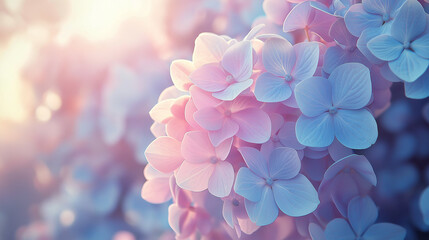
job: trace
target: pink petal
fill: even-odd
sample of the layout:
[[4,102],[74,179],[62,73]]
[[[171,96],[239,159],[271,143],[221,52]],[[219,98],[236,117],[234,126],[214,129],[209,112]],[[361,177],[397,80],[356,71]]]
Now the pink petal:
[[190,130],[190,126],[189,125],[185,120],[175,118],[171,120],[166,124],[166,129],[167,135],[176,139],[180,141],[183,139],[184,134]]
[[193,118],[194,116],[194,119],[199,125],[205,129],[210,131],[214,131],[218,130],[222,127],[224,119],[224,115],[215,108],[211,107],[207,107],[209,108],[204,108],[195,112]]
[[148,163],[144,169],[144,178],[145,176],[146,180],[150,180],[158,178],[167,178],[167,179],[172,175],[169,173],[164,173],[159,171],[154,168],[149,164]]
[[187,60],[176,60],[171,63],[170,70],[170,72],[171,78],[175,87],[181,91],[188,91],[190,86],[192,85],[192,83],[189,78],[189,76],[195,69],[195,68],[192,62]]
[[262,110],[258,108],[249,108],[235,113],[231,116],[234,120],[239,126],[239,130],[236,136],[245,141],[252,143],[259,143],[257,144],[263,143],[269,140],[271,132],[271,122],[269,116]]
[[208,107],[215,107],[221,103],[222,101],[216,98],[215,98],[209,93],[194,85],[190,87],[190,93],[194,103],[197,109],[202,109]]
[[143,199],[151,203],[158,204],[163,203],[167,201],[171,198],[171,195],[169,183],[169,178],[156,178],[145,182],[142,188],[141,195]]
[[190,76],[191,81],[196,85],[202,89],[206,91],[213,92],[222,91],[228,86],[228,82],[226,81],[227,75],[218,63],[211,63],[202,66],[193,72]]
[[239,128],[238,124],[234,121],[230,119],[225,119],[225,120],[221,129],[216,131],[210,131],[209,134],[210,139],[213,145],[216,147],[221,143],[227,139],[232,137],[238,133],[239,129]]
[[185,109],[185,118],[188,123],[193,129],[197,130],[202,129],[196,121],[195,122],[194,115],[197,110],[197,109],[192,98],[187,102]]
[[235,80],[239,82],[244,81],[249,79],[252,73],[253,63],[252,53],[253,53],[252,45],[250,41],[243,41],[234,44],[226,51],[222,59],[222,65],[225,70],[232,75]]
[[175,170],[179,167],[183,160],[181,153],[181,143],[175,139],[170,137],[164,137],[164,136],[156,139],[148,146],[145,152],[146,159],[153,167],[159,171],[166,173],[171,172]]
[[197,164],[184,161],[178,170],[176,174],[176,181],[179,187],[188,190],[196,192],[200,192],[207,189],[210,176],[211,176],[215,168],[213,164],[209,163],[201,163]]
[[312,17],[312,11],[314,11],[312,7],[310,6],[310,2],[304,2],[295,6],[290,12],[286,18],[283,24],[283,31],[286,32],[291,32],[299,29],[303,29],[307,26],[308,26]]
[[207,132],[197,131],[192,131],[187,133],[186,133],[183,139],[181,149],[182,154],[185,160],[191,163],[202,163],[210,160],[211,157],[216,156],[215,150],[208,136]]
[[195,46],[192,59],[194,64],[197,68],[207,63],[220,62],[225,52],[228,47],[228,43],[223,37],[210,33],[201,33],[195,41]]
[[291,8],[290,4],[288,1],[280,0],[265,0],[263,3],[263,8],[269,20],[273,21],[274,23],[278,25],[282,25],[285,19]]
[[241,82],[237,82],[230,85],[225,89],[223,91],[212,93],[212,96],[224,101],[231,101],[235,99],[236,98],[247,89],[251,87],[253,83],[253,79],[249,79]]
[[173,99],[167,99],[169,100],[165,100],[158,103],[149,111],[149,114],[154,121],[160,123],[167,123],[173,116],[173,115],[170,110],[171,106],[172,106],[175,100]]
[[155,122],[151,125],[150,129],[151,133],[157,138],[163,136],[167,135],[166,134],[165,125],[157,122]]
[[221,143],[220,145],[215,148],[216,154],[217,157],[222,160],[225,160],[228,156],[230,152],[233,140],[234,139],[230,138]]
[[232,166],[229,162],[223,161],[221,161],[217,163],[215,168],[209,180],[208,187],[209,192],[215,196],[218,197],[224,197],[230,194],[231,190],[234,180],[234,171]]
[[181,232],[180,220],[182,215],[186,214],[186,210],[178,207],[177,205],[173,204],[169,206],[168,211],[168,221],[170,226],[173,230],[173,231],[177,233],[177,234]]

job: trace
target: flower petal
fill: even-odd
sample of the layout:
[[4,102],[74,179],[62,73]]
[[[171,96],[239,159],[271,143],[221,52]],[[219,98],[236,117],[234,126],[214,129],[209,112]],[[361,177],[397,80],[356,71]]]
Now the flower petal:
[[385,34],[376,37],[369,41],[367,46],[371,53],[378,58],[385,61],[392,61],[398,58],[401,54],[404,49],[403,44],[395,39],[389,35]]
[[283,77],[291,73],[293,67],[295,63],[295,53],[292,46],[290,42],[283,38],[279,37],[274,37],[267,39],[262,49],[262,58],[265,69],[270,73],[280,77]]
[[248,147],[241,147],[237,149],[241,154],[249,169],[253,172],[260,177],[264,178],[268,178],[269,176],[267,161],[261,153],[261,152],[254,148]]
[[274,198],[273,193],[270,187],[265,186],[262,191],[262,196],[258,202],[252,202],[246,199],[245,202],[245,207],[251,221],[255,222],[257,226],[262,226],[270,224],[274,222],[278,215],[278,208],[275,202]]
[[198,68],[207,63],[220,62],[225,52],[228,47],[227,41],[221,36],[216,35],[211,33],[202,33],[195,39],[195,46],[192,58],[194,65]]
[[287,180],[278,180],[274,182],[273,187],[273,191],[275,200],[277,204],[281,211],[290,216],[295,217],[303,216],[313,212],[317,207],[320,203],[317,192],[314,187],[308,179],[302,174],[298,174],[295,178]]
[[367,29],[368,28],[373,28],[380,27],[383,23],[382,17],[379,15],[371,14],[365,11],[363,5],[361,4],[353,4],[349,9],[345,15],[345,21],[347,28],[353,36],[359,37],[363,30]]
[[181,60],[175,60],[171,63],[170,68],[170,73],[172,81],[175,87],[181,91],[188,91],[190,86],[192,85],[192,83],[189,78],[190,74],[195,70],[194,64],[190,61],[186,60],[179,59]]
[[421,212],[423,217],[423,221],[428,225],[429,225],[429,187],[426,187],[421,194],[419,200],[419,208]]
[[245,90],[249,88],[253,83],[253,79],[247,79],[247,80],[239,82],[234,83],[225,88],[223,91],[212,93],[212,96],[218,99],[225,101],[231,101],[233,100],[240,94]]
[[147,161],[157,170],[166,173],[171,172],[175,170],[179,167],[183,160],[181,153],[181,143],[175,139],[170,137],[163,136],[154,140],[146,149],[145,154]]
[[386,239],[393,240],[401,240],[405,239],[406,233],[406,229],[398,225],[389,223],[379,223],[372,225],[363,235],[364,239],[369,240],[382,240]]
[[324,147],[328,146],[333,142],[334,138],[334,125],[331,117],[328,112],[316,117],[310,118],[303,115],[299,117],[299,118],[296,124],[296,133],[298,141],[302,144],[306,146],[315,147]]
[[355,240],[356,236],[350,226],[345,219],[337,218],[329,222],[325,229],[325,235],[326,239],[333,240]]
[[262,110],[258,108],[249,108],[232,114],[231,117],[239,126],[239,129],[236,135],[241,139],[247,142],[260,144],[265,142],[269,140],[271,132],[271,121],[267,113]]
[[295,81],[300,81],[305,80],[313,76],[317,68],[319,59],[319,44],[315,42],[303,42],[297,44],[293,46],[296,56],[296,62],[292,72],[292,75]]
[[290,179],[296,177],[299,172],[301,168],[301,162],[298,156],[297,151],[291,148],[285,147],[280,147],[275,149],[271,152],[269,160],[268,165],[270,176],[273,180],[280,179]]
[[334,116],[334,120],[335,136],[341,144],[349,148],[354,149],[364,149],[369,147],[374,144],[376,140],[378,135],[377,124],[374,118],[368,110],[364,109],[358,110],[338,110],[338,113]]
[[378,216],[378,209],[373,201],[370,197],[366,196],[367,197],[356,197],[351,200],[348,205],[348,210],[347,217],[353,229],[357,235],[362,235],[363,232],[367,230],[367,228],[375,222]]
[[410,46],[416,53],[418,55],[424,58],[429,58],[429,34],[425,34],[412,42]]
[[287,99],[291,96],[292,92],[290,85],[286,83],[284,78],[277,77],[268,72],[266,72],[259,76],[256,82],[255,89],[254,93],[257,100],[263,102],[279,102],[283,101]]
[[368,104],[371,98],[372,90],[371,80],[370,73],[369,69],[363,65],[359,63],[346,63],[336,68],[332,73],[329,78],[332,84],[332,97],[333,105],[339,108],[354,109],[358,109],[362,108]]
[[395,60],[388,63],[390,70],[398,77],[403,80],[407,82],[413,82],[421,76],[427,69],[429,65],[429,59],[425,59],[419,56],[414,52],[406,48],[402,53],[399,58]]
[[234,121],[229,119],[225,119],[223,123],[222,128],[218,130],[209,132],[209,137],[212,143],[215,147],[217,147],[223,142],[227,139],[232,137],[238,133],[239,129],[239,125]]
[[329,109],[332,105],[332,93],[331,86],[330,82],[326,79],[321,77],[313,77],[303,81],[296,86],[294,91],[296,100],[299,107],[302,112],[305,116],[312,117],[318,116]]
[[182,156],[184,157],[185,161],[192,163],[198,163],[209,162],[211,157],[216,156],[215,149],[210,140],[208,136],[207,132],[197,131],[192,131],[186,133],[183,139],[181,147]]
[[248,168],[243,167],[241,168],[240,168],[237,174],[234,186],[234,191],[238,194],[251,201],[256,202],[260,201],[262,194],[263,189],[265,185],[265,180],[257,176]]
[[208,187],[208,191],[212,194],[217,197],[225,197],[229,195],[234,181],[234,171],[232,166],[229,162],[223,161],[219,161],[216,165],[214,170],[209,180]]
[[429,68],[424,74],[415,81],[411,83],[405,82],[405,93],[408,98],[418,99],[422,99],[428,97],[429,95]]
[[189,77],[193,83],[203,90],[211,92],[221,91],[225,89],[228,85],[227,80],[226,82],[227,75],[218,63],[211,63],[202,66],[191,73]]
[[194,120],[203,128],[209,131],[213,131],[221,129],[223,124],[224,118],[223,114],[219,112],[216,108],[212,107],[207,107],[209,108],[204,108],[195,112],[193,115]]
[[215,168],[214,164],[208,163],[192,163],[184,161],[178,170],[176,174],[176,181],[178,186],[184,189],[196,192],[200,192],[206,190],[208,187],[209,180]]
[[285,122],[283,126],[280,130],[278,135],[280,141],[285,147],[289,147],[297,150],[301,150],[305,148],[305,146],[299,143],[299,142],[296,137],[295,127],[296,123],[294,122]]
[[151,203],[158,204],[163,203],[169,200],[171,197],[170,187],[169,182],[169,178],[156,178],[145,182],[142,188],[141,195],[143,199]]
[[418,1],[414,0],[408,0],[403,4],[395,18],[392,23],[391,34],[394,38],[403,43],[410,42],[423,32],[426,26],[426,15],[424,10],[422,6]]
[[223,68],[234,77],[235,80],[239,82],[249,79],[252,74],[253,64],[253,60],[252,56],[253,54],[253,50],[252,45],[250,41],[242,41],[235,44],[228,48],[223,57],[221,63]]

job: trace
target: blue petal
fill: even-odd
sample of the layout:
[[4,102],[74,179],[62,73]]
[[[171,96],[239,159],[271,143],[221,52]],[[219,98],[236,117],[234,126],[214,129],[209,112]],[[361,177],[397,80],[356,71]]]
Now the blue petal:
[[312,213],[316,209],[319,204],[318,194],[314,187],[308,179],[304,175],[300,174],[293,179],[285,180],[278,180],[274,182],[273,187],[273,191],[275,200],[277,204],[281,211],[290,216],[297,217],[306,215]]
[[333,123],[332,118],[329,113],[323,113],[322,115],[315,117],[311,118],[301,115],[297,121],[296,126],[296,132],[298,141],[302,144],[306,146],[315,147],[324,147],[328,146],[333,142],[334,138],[334,127]]
[[288,74],[290,74],[295,63],[295,53],[291,44],[286,40],[282,38],[278,37],[274,37],[267,39],[262,49],[262,58],[265,69],[269,72],[277,76],[285,76]]
[[314,42],[303,42],[297,44],[293,46],[296,56],[296,62],[292,72],[292,75],[296,81],[300,81],[304,80],[313,76],[317,68],[319,59],[319,44]]
[[426,188],[422,193],[419,200],[419,206],[420,210],[422,213],[423,219],[426,224],[429,225],[429,187],[426,187]]
[[399,58],[395,60],[388,63],[390,70],[398,77],[403,80],[407,82],[413,82],[423,74],[427,69],[429,65],[429,59],[425,59],[419,56],[414,52],[406,48],[402,53]]
[[408,98],[417,99],[421,99],[425,98],[429,96],[429,68],[424,74],[415,81],[411,83],[405,83],[405,93]]
[[356,238],[355,234],[346,220],[339,218],[335,218],[337,219],[334,219],[328,223],[325,229],[325,235],[326,239],[333,240],[355,240]]
[[329,74],[331,74],[333,70],[341,64],[346,62],[347,56],[346,52],[339,46],[333,46],[328,48],[325,54],[324,58],[323,67],[323,71]]
[[341,172],[346,169],[353,169],[357,172],[366,180],[371,184],[375,186],[377,182],[376,176],[372,167],[372,166],[365,156],[361,155],[357,155],[353,154],[353,155],[348,156],[337,161],[329,167],[325,173],[324,178],[321,184],[322,185],[337,176]]
[[251,221],[255,223],[259,226],[262,226],[270,224],[274,222],[278,215],[278,208],[275,202],[273,194],[271,187],[265,186],[262,191],[262,196],[258,202],[252,202],[248,200],[245,200],[245,207],[249,217]]
[[429,58],[429,34],[425,34],[412,42],[410,46],[411,46],[411,50],[412,48],[416,53],[418,55],[424,58]]
[[313,77],[299,83],[295,88],[294,92],[297,103],[302,113],[307,116],[312,117],[318,116],[329,109],[332,105],[332,93],[331,86],[328,80],[324,78],[320,77]]
[[368,42],[368,48],[371,52],[375,56],[380,59],[386,61],[392,61],[398,58],[401,54],[404,49],[403,44],[398,41],[389,35],[384,34],[374,38]]
[[354,109],[358,109],[362,108],[367,105],[371,98],[372,90],[371,80],[370,75],[369,69],[363,65],[359,63],[346,63],[336,68],[332,73],[329,78],[332,84],[332,97],[333,105],[339,108]]
[[255,89],[254,93],[257,100],[263,102],[279,102],[283,101],[287,99],[292,95],[292,91],[290,87],[286,82],[284,78],[277,77],[268,72],[266,72],[259,76],[256,82]]
[[262,192],[265,185],[265,180],[257,176],[247,168],[242,167],[238,171],[234,187],[234,191],[238,194],[251,201],[258,202],[261,198]]
[[349,148],[354,149],[364,149],[369,147],[374,144],[377,138],[378,134],[377,125],[375,119],[369,111],[365,109],[361,109],[359,110],[338,110],[338,113],[335,115],[334,120],[335,137],[337,138],[340,143]]
[[364,8],[367,12],[375,14],[382,15],[386,13],[390,15],[390,16],[394,14],[397,9],[399,9],[406,0],[363,0],[362,3]]
[[285,147],[281,147],[274,149],[271,153],[269,160],[269,165],[268,163],[270,176],[273,180],[280,179],[290,179],[296,177],[299,172],[301,168],[301,162],[295,149]]
[[381,29],[377,28],[370,28],[363,31],[357,42],[357,47],[360,51],[371,63],[375,64],[379,64],[383,62],[383,61],[374,56],[368,48],[368,42],[375,37],[381,34],[383,34],[382,33]]
[[257,175],[262,178],[268,178],[269,174],[267,165],[267,161],[263,155],[257,149],[249,147],[242,147],[238,148],[238,150],[241,154],[243,158],[250,170],[254,172]]
[[373,201],[370,197],[366,196],[367,197],[356,197],[351,200],[348,205],[348,217],[349,221],[355,233],[360,236],[367,228],[375,222],[378,216],[378,209]]
[[401,240],[405,239],[406,234],[406,230],[402,227],[401,226],[389,223],[380,223],[372,225],[366,232],[365,232],[363,236],[365,240],[387,240],[385,239],[394,240]]
[[356,4],[349,8],[349,9],[344,18],[347,28],[353,36],[359,37],[362,32],[363,31],[368,28],[373,28],[380,27],[383,23],[382,17],[379,15],[371,14],[366,12],[363,7],[362,4]]
[[403,43],[407,42],[411,42],[413,40],[424,31],[426,24],[426,18],[424,10],[421,4],[416,0],[407,0],[404,4],[399,11],[392,24],[391,33],[394,38]]
[[308,229],[310,236],[312,240],[326,240],[323,230],[320,226],[314,223],[310,223]]

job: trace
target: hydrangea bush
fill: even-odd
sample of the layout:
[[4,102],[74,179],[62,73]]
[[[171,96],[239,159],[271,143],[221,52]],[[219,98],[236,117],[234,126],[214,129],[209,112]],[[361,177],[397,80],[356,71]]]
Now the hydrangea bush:
[[[429,96],[429,17],[424,8],[428,4],[414,0],[346,0],[342,1],[330,0],[307,1],[303,0],[266,0],[263,5],[267,18],[255,20],[254,28],[242,39],[202,32],[196,39],[192,60],[176,60],[171,63],[170,73],[174,86],[166,88],[149,114],[155,122],[150,129],[156,138],[146,149],[145,154],[148,162],[144,174],[147,180],[142,189],[142,197],[153,204],[171,201],[168,220],[178,239],[198,238],[215,239],[222,238],[283,239],[287,237],[294,239],[332,240],[349,239],[406,239],[406,229],[393,223],[377,222],[378,210],[371,193],[378,182],[372,164],[361,152],[376,143],[378,135],[377,118],[390,107],[392,82],[403,83],[406,97],[420,100]],[[419,211],[427,225],[428,221],[429,196],[427,188],[418,200]]]

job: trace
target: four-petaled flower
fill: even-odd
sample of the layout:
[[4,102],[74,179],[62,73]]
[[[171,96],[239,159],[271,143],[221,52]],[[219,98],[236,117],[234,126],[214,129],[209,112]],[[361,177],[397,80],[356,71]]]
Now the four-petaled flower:
[[302,114],[299,118],[296,124],[296,132],[298,141],[304,145],[312,147],[325,147],[330,145],[336,137],[340,143],[349,148],[356,149],[362,149],[367,148],[375,142],[378,134],[377,125],[373,116],[365,107],[369,102],[371,98],[371,84],[370,73],[367,67],[358,63],[348,63],[338,66],[327,79],[322,77],[313,77],[306,80],[297,85],[295,92],[297,102]]
[[301,163],[296,151],[293,149],[285,147],[280,147],[273,150],[269,157],[263,156],[261,152],[253,148],[247,147],[243,147],[239,149],[248,167],[243,167],[239,169],[234,187],[235,192],[245,198],[245,206],[250,219],[259,226],[271,224],[277,218],[279,209],[286,214],[294,217],[307,215],[312,212],[317,208],[319,201],[317,192],[309,180],[303,175],[299,173],[301,167]]

